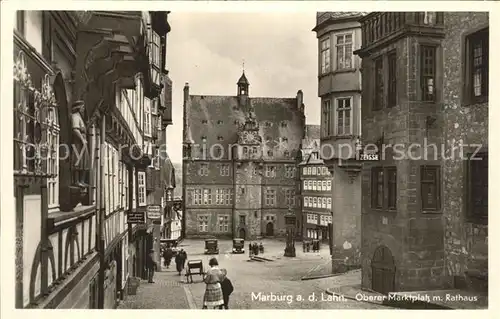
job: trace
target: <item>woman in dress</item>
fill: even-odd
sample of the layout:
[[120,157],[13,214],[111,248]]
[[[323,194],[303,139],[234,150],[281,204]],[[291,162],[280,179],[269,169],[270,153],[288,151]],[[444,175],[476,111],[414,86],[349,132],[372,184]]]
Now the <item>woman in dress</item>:
[[204,281],[206,284],[206,288],[204,296],[203,305],[203,309],[211,308],[214,309],[218,309],[220,305],[224,305],[223,295],[220,282],[221,282],[224,276],[222,272],[218,266],[218,262],[216,258],[211,258],[209,262],[209,266],[211,267],[207,272],[204,277]]

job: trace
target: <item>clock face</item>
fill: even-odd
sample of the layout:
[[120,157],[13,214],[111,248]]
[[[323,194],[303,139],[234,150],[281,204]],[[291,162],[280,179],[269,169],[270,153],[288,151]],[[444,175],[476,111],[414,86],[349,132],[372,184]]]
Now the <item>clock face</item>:
[[248,143],[252,143],[255,139],[255,137],[253,133],[246,131],[248,132],[244,132],[243,138],[244,136],[244,141]]

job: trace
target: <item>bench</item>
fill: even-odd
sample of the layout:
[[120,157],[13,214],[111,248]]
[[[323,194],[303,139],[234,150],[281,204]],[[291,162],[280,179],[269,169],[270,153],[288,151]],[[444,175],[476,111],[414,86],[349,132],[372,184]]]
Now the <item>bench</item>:
[[188,261],[186,271],[186,275],[185,273],[187,283],[193,283],[192,275],[199,275],[203,277],[204,273],[203,264],[202,260],[190,260],[192,261]]

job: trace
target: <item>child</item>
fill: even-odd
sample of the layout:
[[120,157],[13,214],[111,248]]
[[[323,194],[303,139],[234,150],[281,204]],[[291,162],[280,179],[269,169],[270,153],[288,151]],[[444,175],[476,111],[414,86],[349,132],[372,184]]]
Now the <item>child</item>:
[[222,271],[221,286],[223,296],[224,304],[225,305],[220,306],[220,309],[228,309],[229,297],[232,292],[233,292],[234,288],[231,282],[227,277],[227,270],[222,268],[221,273]]

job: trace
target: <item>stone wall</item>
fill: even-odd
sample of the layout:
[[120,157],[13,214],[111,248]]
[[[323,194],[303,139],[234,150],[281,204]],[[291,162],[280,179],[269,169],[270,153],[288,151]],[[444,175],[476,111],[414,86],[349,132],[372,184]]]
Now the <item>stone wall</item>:
[[[445,14],[445,24],[447,36],[443,43],[446,59],[450,62],[444,70],[444,77],[446,78],[444,94],[445,99],[444,110],[444,134],[447,144],[451,144],[459,140],[463,140],[464,145],[476,144],[481,145],[487,150],[488,142],[488,103],[470,105],[466,102],[463,87],[464,82],[463,73],[463,54],[465,47],[465,36],[487,26],[489,22],[488,12],[456,12]],[[455,276],[463,277],[466,271],[477,271],[487,275],[488,269],[488,225],[483,222],[477,222],[467,218],[467,214],[465,186],[465,164],[458,156],[454,159],[447,159],[444,164],[444,200],[447,204],[444,208],[446,238],[445,242],[446,272],[451,278]],[[463,149],[467,151],[475,151],[476,146]]]
[[334,168],[332,183],[332,188],[333,234],[334,238],[333,242],[336,249],[336,254],[335,258],[343,258],[347,257],[350,259],[349,263],[358,265],[361,264],[360,258],[361,240],[361,176],[349,177],[347,172],[338,166]]

